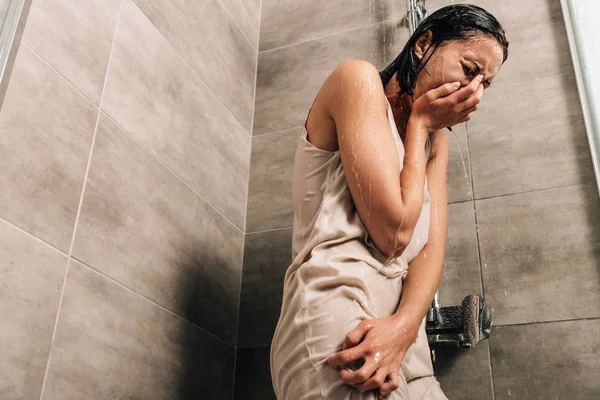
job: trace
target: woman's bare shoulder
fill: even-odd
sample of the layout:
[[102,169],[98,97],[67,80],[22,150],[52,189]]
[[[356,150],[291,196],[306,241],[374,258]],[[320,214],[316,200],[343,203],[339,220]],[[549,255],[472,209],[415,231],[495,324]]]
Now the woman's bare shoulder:
[[310,110],[305,127],[308,133],[308,140],[318,148],[333,151],[338,150],[337,133],[335,118],[342,114],[342,107],[347,112],[348,110],[365,109],[371,109],[385,107],[385,97],[378,70],[368,61],[355,59],[342,62],[331,73],[321,87]]

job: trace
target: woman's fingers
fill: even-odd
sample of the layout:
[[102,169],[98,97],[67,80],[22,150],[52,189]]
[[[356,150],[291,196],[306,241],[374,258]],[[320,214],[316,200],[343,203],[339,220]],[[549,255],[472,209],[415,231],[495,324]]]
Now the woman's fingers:
[[385,384],[386,380],[386,376],[388,375],[382,367],[374,373],[368,380],[363,383],[356,384],[355,387],[361,391],[366,391],[380,388]]
[[460,115],[461,118],[473,113],[477,110],[478,106],[476,104],[475,106],[468,108],[462,111]]
[[458,103],[459,107],[459,109],[464,110],[478,105],[481,101],[484,89],[482,85],[480,85],[475,92],[475,93],[465,100],[460,103]]
[[348,348],[356,346],[359,344],[367,333],[372,327],[372,323],[368,320],[364,320],[355,328],[347,334],[345,340],[345,344]]
[[457,124],[461,124],[462,123],[467,122],[471,119],[472,113],[468,114],[467,114],[458,120]]
[[380,387],[380,393],[383,394],[388,394],[399,388],[399,375],[398,371],[393,371],[387,375],[385,382]]
[[350,348],[346,350],[337,353],[329,357],[328,360],[329,365],[333,367],[341,367],[349,363],[365,357],[368,350],[366,346],[360,346]]
[[341,379],[347,384],[354,385],[361,384],[367,381],[374,373],[377,369],[379,362],[375,361],[375,359],[371,357],[367,357],[362,367],[355,371],[344,369],[343,368],[340,372]]
[[467,99],[473,95],[478,89],[483,79],[483,75],[479,75],[470,81],[471,82],[466,86],[462,88],[452,95],[451,99],[457,103],[461,102]]
[[434,101],[439,98],[447,96],[455,92],[460,88],[460,82],[454,82],[452,83],[447,83],[440,86],[436,88],[431,90],[427,93],[430,97],[430,101]]

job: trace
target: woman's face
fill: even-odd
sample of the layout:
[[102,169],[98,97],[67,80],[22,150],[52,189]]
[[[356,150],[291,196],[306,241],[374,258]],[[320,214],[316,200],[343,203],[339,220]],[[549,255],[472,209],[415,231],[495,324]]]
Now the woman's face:
[[424,61],[431,55],[425,66],[418,75],[414,96],[415,100],[424,93],[445,83],[460,81],[462,87],[468,85],[473,78],[480,74],[485,75],[479,90],[479,94],[490,86],[503,61],[503,51],[501,46],[493,37],[485,36],[477,36],[466,39],[448,41],[444,43],[431,54],[432,50],[430,46],[431,40],[431,32],[426,32],[417,42],[415,46],[415,54]]

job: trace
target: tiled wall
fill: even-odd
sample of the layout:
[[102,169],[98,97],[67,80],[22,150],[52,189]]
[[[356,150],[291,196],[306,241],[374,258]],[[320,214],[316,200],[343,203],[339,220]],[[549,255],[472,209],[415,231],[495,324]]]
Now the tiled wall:
[[[600,365],[600,209],[559,0],[505,1],[473,0],[494,14],[505,26],[510,43],[510,56],[490,90],[486,91],[481,109],[472,121],[455,129],[458,141],[450,136],[449,195],[449,226],[446,261],[441,287],[442,303],[456,305],[469,293],[484,294],[497,325],[491,339],[468,351],[439,351],[435,370],[449,399],[597,399],[600,388],[596,373]],[[403,21],[405,2],[385,0],[344,2],[262,0],[257,82],[238,341],[235,398],[273,399],[269,375],[269,346],[280,308],[283,275],[291,260],[292,209],[290,184],[294,153],[303,120],[323,80],[339,62],[352,58],[368,59],[381,69],[396,57],[409,35]],[[449,0],[426,0],[429,11],[453,2]]]
[[0,29],[3,25],[4,20],[7,12],[10,1],[11,0],[0,0]]
[[258,37],[259,1],[208,1],[204,2],[144,0],[33,0],[0,115],[0,320],[0,398],[5,399],[88,399],[113,398],[170,399],[199,398],[232,399],[235,352],[244,239]]

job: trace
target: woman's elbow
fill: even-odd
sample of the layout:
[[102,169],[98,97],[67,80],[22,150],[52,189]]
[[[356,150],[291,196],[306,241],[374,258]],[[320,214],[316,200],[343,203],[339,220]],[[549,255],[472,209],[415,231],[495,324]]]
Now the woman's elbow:
[[405,230],[396,230],[386,235],[386,239],[382,245],[383,246],[378,246],[381,252],[388,258],[396,258],[402,255],[409,244],[411,240],[412,234],[412,230],[409,232]]

